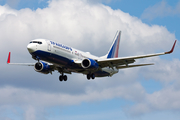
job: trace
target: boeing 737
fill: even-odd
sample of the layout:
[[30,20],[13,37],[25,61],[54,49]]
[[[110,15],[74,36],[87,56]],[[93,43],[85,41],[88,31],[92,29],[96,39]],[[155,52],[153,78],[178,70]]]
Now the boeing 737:
[[35,63],[10,63],[10,58],[11,52],[9,52],[7,63],[13,65],[19,65],[34,66],[35,71],[42,73],[47,74],[51,73],[56,70],[60,73],[59,80],[62,81],[67,81],[67,75],[63,74],[80,73],[86,75],[88,80],[93,79],[95,79],[95,77],[101,77],[112,76],[117,73],[118,73],[119,69],[120,69],[143,66],[152,65],[154,64],[138,64],[134,65],[135,60],[138,59],[162,55],[169,54],[173,52],[175,45],[177,40],[176,39],[171,50],[167,52],[158,53],[135,56],[125,57],[118,57],[119,46],[121,34],[121,31],[117,31],[112,44],[108,52],[105,56],[99,57],[92,55],[88,52],[84,52],[63,44],[55,42],[50,40],[42,39],[36,39],[31,41],[27,46],[27,48],[33,59],[37,60],[37,62]]

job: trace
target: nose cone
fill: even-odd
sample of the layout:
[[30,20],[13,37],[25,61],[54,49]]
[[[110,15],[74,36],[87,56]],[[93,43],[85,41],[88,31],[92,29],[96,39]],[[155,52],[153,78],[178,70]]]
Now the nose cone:
[[28,44],[27,48],[29,52],[30,53],[31,53],[35,52],[36,48],[35,49],[35,45],[31,44]]

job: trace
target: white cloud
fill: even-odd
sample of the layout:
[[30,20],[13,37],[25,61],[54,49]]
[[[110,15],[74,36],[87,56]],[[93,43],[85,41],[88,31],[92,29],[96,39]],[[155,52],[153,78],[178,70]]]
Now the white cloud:
[[[9,86],[3,87],[0,88],[0,94],[1,98],[0,103],[1,106],[6,105],[16,105],[25,106],[29,105],[39,107],[47,107],[61,105],[59,106],[74,105],[79,104],[82,102],[88,102],[97,101],[105,99],[111,99],[115,97],[121,97],[125,99],[132,100],[140,101],[141,97],[146,93],[140,84],[135,82],[131,82],[132,84],[113,86],[114,87],[108,87],[104,88],[100,86],[102,88],[100,89],[93,87],[87,86],[84,93],[78,94],[72,94],[60,92],[55,92],[39,91],[31,89],[24,88],[10,87]],[[114,81],[117,83],[119,82]]]
[[[143,76],[148,80],[151,79],[161,82],[163,87],[161,90],[153,92],[152,94],[147,93],[143,95],[143,97],[142,101],[136,101],[137,104],[136,104],[132,106],[125,110],[129,111],[129,114],[134,115],[140,115],[151,112],[158,111],[169,111],[167,110],[179,111],[180,109],[180,91],[179,86],[180,84],[179,79],[180,75],[179,74],[180,68],[179,63],[180,65],[180,61],[176,59],[169,61],[161,60],[160,58],[156,58],[152,60],[155,62],[155,66],[154,67],[150,67],[147,69],[142,69],[138,72],[144,75]],[[151,60],[153,59],[151,59],[147,61],[152,62]]]
[[[118,97],[135,102],[135,107],[129,109],[135,114],[142,113],[142,111],[153,111],[161,108],[160,106],[155,107],[159,100],[153,101],[153,97],[159,95],[160,95],[163,100],[164,94],[164,90],[151,94],[147,94],[145,90],[141,85],[138,80],[140,72],[143,77],[159,80],[163,83],[163,81],[171,81],[175,80],[176,83],[179,77],[178,72],[180,68],[177,64],[179,64],[179,60],[167,61],[158,58],[147,59],[141,61],[148,62],[156,62],[155,67],[151,67],[139,68],[120,70],[119,73],[111,78],[105,78],[97,79],[94,81],[87,81],[85,76],[81,75],[73,74],[69,77],[68,81],[63,83],[58,82],[58,74],[50,75],[46,76],[35,72],[32,67],[10,66],[5,65],[8,52],[12,50],[12,61],[28,62],[33,61],[29,53],[27,52],[26,47],[31,39],[40,38],[46,38],[78,48],[84,51],[89,51],[92,53],[100,56],[106,54],[109,48],[115,33],[118,29],[122,30],[122,34],[120,46],[120,56],[136,55],[139,54],[150,53],[158,51],[169,50],[175,39],[175,35],[169,32],[165,27],[156,25],[149,26],[137,18],[129,15],[120,10],[113,10],[109,7],[101,4],[90,4],[88,2],[81,0],[51,0],[47,8],[34,10],[28,9],[15,10],[5,6],[0,6],[0,53],[2,57],[0,58],[3,63],[0,63],[1,65],[2,72],[0,84],[0,107],[4,105],[13,105],[28,106],[24,115],[26,119],[36,119],[36,107],[48,107],[57,105],[62,106],[78,104],[85,102],[99,101],[105,99],[111,99]],[[171,102],[179,105],[180,103],[177,102],[178,98],[174,100],[170,98],[166,103]],[[176,109],[170,105],[161,109]],[[164,88],[170,91],[169,94],[176,89],[170,90],[168,85]],[[174,93],[172,97],[174,99]],[[174,89],[175,84],[173,84]]]
[[143,71],[149,73],[145,75],[147,79],[148,78],[152,78],[156,80],[158,80],[164,83],[168,84],[175,80],[177,80],[178,83],[179,74],[178,72],[180,69],[180,63],[179,59],[174,59],[171,61],[167,60],[163,60],[163,61],[159,58],[155,58],[157,59],[154,59],[155,64],[155,68],[153,67],[151,67],[145,71]]
[[149,112],[162,111],[169,111],[167,110],[171,111],[171,110],[175,111],[179,111],[180,109],[180,95],[179,97],[180,93],[180,90],[175,90],[172,85],[171,87],[164,88],[163,90],[155,92],[152,94],[148,94],[144,96],[144,100],[136,104],[128,109],[126,110],[129,110],[129,114],[134,115],[138,115],[142,114],[141,115]]
[[36,120],[36,112],[34,107],[30,106],[28,106],[28,107],[25,114],[25,120]]
[[162,17],[161,18],[163,17],[172,16],[179,14],[180,14],[180,3],[179,1],[175,7],[173,6],[168,5],[168,3],[164,0],[162,0],[162,1],[158,3],[153,6],[151,6],[144,10],[144,11],[141,16],[142,19],[145,19],[152,20],[158,17]]

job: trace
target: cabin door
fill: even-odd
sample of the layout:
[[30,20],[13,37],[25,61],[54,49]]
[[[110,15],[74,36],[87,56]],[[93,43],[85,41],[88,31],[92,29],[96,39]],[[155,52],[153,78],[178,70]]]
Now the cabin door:
[[47,50],[50,51],[51,51],[51,45],[50,41],[47,41]]

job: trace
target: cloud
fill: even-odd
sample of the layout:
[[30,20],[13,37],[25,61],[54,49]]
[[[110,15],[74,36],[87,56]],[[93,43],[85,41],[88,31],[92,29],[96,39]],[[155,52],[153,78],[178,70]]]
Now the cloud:
[[[152,79],[156,81],[160,81],[161,82],[163,87],[161,90],[157,91],[156,91],[151,94],[145,92],[145,93],[142,100],[140,101],[133,101],[138,103],[132,106],[125,110],[129,111],[128,113],[135,116],[157,111],[169,111],[167,110],[179,111],[180,109],[180,90],[178,86],[180,85],[179,78],[180,65],[179,67],[180,61],[176,59],[175,59],[171,61],[167,61],[163,60],[163,62],[160,58],[153,59],[153,62],[154,60],[156,66],[152,67],[150,67],[147,69],[142,69],[138,72],[144,75],[142,76],[145,77],[145,80],[149,80]],[[150,59],[149,63],[151,61]]]
[[[53,75],[45,75],[37,73],[33,70],[33,67],[9,66],[5,64],[8,52],[12,51],[11,62],[35,62],[27,51],[26,47],[30,40],[37,38],[43,38],[48,39],[74,47],[84,51],[89,51],[93,54],[100,56],[104,55],[108,50],[115,34],[118,29],[122,30],[122,35],[121,39],[119,56],[123,56],[136,55],[169,50],[175,39],[175,35],[169,32],[165,27],[156,25],[149,26],[136,17],[131,16],[127,13],[120,10],[114,10],[109,7],[102,4],[90,4],[89,2],[81,0],[51,0],[46,8],[34,10],[28,9],[15,10],[7,6],[0,6],[0,53],[1,55],[0,62],[2,74],[0,80],[0,107],[5,106],[26,106],[24,115],[26,120],[31,119],[36,119],[36,111],[38,107],[43,108],[55,106],[63,106],[74,105],[86,102],[100,101],[106,99],[112,99],[118,97],[134,102],[136,106],[130,106],[131,114],[137,114],[142,113],[144,109],[148,112],[159,109],[160,107],[156,108],[152,98],[157,95],[157,93],[163,96],[165,92],[161,91],[148,95],[138,80],[142,75],[146,78],[152,78],[160,81],[164,84],[163,80],[168,81],[176,81],[179,77],[178,72],[179,66],[175,64],[179,64],[179,59],[171,61],[166,61],[158,57],[141,60],[143,62],[154,62],[155,60],[157,66],[153,67],[138,68],[121,70],[111,78],[98,78],[93,81],[87,81],[85,76],[78,74],[73,74],[68,76],[69,78],[67,82],[59,83],[58,78],[59,74],[55,72]],[[169,87],[168,83],[165,89],[170,90],[169,94],[176,91],[174,83],[171,91]],[[174,100],[169,97],[170,101],[176,103],[177,99]],[[169,105],[165,107],[161,109],[169,109]],[[169,76],[167,73],[172,73],[173,70],[173,74]],[[172,105],[171,109],[175,109]]]
[[178,82],[179,73],[177,72],[180,70],[179,67],[180,69],[180,64],[179,59],[173,59],[172,61],[164,60],[162,62],[160,58],[157,58],[153,60],[156,64],[156,69],[152,68],[152,67],[147,70],[149,71],[145,71],[143,72],[147,72],[150,74],[146,74],[146,78],[149,79],[147,78],[152,78],[156,80],[158,80],[166,84],[168,84],[175,80],[178,80],[175,82]]
[[36,112],[34,107],[30,106],[29,106],[26,111],[25,116],[25,120],[36,120]]
[[109,3],[113,1],[114,0],[84,0],[90,3]]
[[144,10],[144,11],[141,16],[142,19],[145,19],[152,20],[159,17],[161,18],[169,16],[173,16],[179,14],[180,14],[179,9],[180,11],[180,3],[179,1],[175,7],[168,5],[168,3],[164,0],[162,0],[162,1],[158,3],[153,6],[151,6]]
[[[59,106],[74,105],[79,104],[82,102],[88,102],[106,99],[112,99],[112,98],[120,96],[126,99],[135,99],[137,98],[133,95],[134,96],[129,96],[129,94],[135,94],[137,95],[136,91],[134,91],[128,90],[127,86],[137,90],[138,91],[142,91],[141,93],[144,94],[143,89],[140,84],[136,83],[133,84],[124,86],[122,86],[122,85],[111,88],[95,90],[91,88],[87,88],[84,93],[78,94],[80,95],[65,93],[60,92],[56,93],[51,93],[44,91],[38,91],[30,89],[23,88],[9,87],[11,86],[1,87],[0,90],[0,95],[2,98],[0,101],[1,106],[6,105],[17,105],[24,106],[29,105],[39,107],[45,107],[56,106],[61,105]],[[126,93],[122,92],[124,91],[128,91]],[[139,96],[141,96],[141,95],[139,92]],[[118,91],[120,92],[115,92]]]
[[171,87],[165,88],[163,90],[155,92],[152,94],[146,94],[144,100],[134,105],[128,109],[126,110],[130,111],[128,113],[135,116],[140,115],[142,115],[150,112],[165,111],[179,111],[180,105],[180,101],[179,103],[180,98],[179,93],[180,95],[180,90],[175,90],[172,85]]

